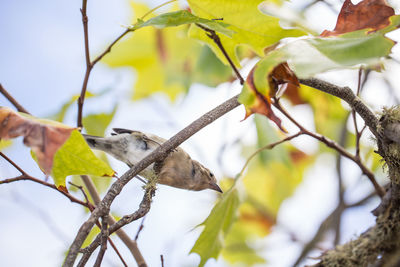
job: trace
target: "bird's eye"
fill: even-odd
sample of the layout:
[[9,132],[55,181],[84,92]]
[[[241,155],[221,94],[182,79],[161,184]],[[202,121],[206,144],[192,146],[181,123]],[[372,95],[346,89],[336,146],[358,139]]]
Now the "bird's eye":
[[209,176],[213,177],[214,175],[214,174],[210,172],[209,175]]

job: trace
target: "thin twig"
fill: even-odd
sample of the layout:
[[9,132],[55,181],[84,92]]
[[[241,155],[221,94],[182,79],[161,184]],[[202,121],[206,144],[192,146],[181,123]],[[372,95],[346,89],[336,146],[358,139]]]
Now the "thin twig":
[[324,92],[342,99],[347,102],[350,106],[352,108],[360,115],[372,133],[376,138],[380,137],[377,131],[378,120],[374,113],[369,109],[367,105],[365,105],[359,97],[357,97],[349,87],[341,87],[325,81],[319,79],[313,78],[308,79],[299,79],[300,83],[304,84]]
[[84,33],[84,42],[85,54],[86,70],[82,87],[80,96],[78,99],[78,112],[77,127],[82,128],[82,111],[89,78],[92,67],[90,60],[89,40],[88,31],[88,19],[86,11],[87,9],[87,0],[83,0],[82,3],[82,8],[80,9],[82,17],[82,21]]
[[92,61],[90,59],[89,38],[88,29],[87,0],[82,0],[82,6],[81,10],[83,27],[84,33],[85,60],[86,64],[86,69],[80,96],[77,101],[78,105],[77,127],[81,128],[83,127],[82,123],[82,119],[83,107],[89,79],[91,72],[93,68],[106,54],[110,52],[112,47],[124,36],[129,32],[133,31],[133,29],[128,28],[121,34],[107,47],[103,53],[98,56]]
[[107,216],[109,215],[106,215],[102,217],[102,221],[101,234],[100,232],[101,238],[101,245],[100,250],[98,254],[95,262],[94,267],[100,267],[106,250],[107,248],[108,230],[108,225],[107,220],[108,222]]
[[228,61],[231,67],[235,73],[237,77],[242,85],[244,84],[244,80],[240,73],[234,64],[232,60],[226,51],[219,37],[214,30],[209,29],[200,24],[196,23],[195,25],[204,30],[205,31],[207,36],[214,41],[215,45],[216,44],[223,54]]
[[162,254],[160,256],[161,263],[161,267],[164,267],[164,258]]
[[9,158],[3,153],[0,150],[0,156],[2,157],[18,170],[21,174],[25,176],[29,176],[26,172],[13,161]]
[[276,146],[283,143],[291,140],[303,134],[302,130],[301,132],[300,130],[299,132],[293,135],[287,137],[283,139],[273,143],[267,145],[258,149],[251,154],[247,159],[239,174],[236,177],[236,179],[242,176],[243,174],[243,173],[252,159],[261,152],[265,150],[269,150],[274,148]]
[[374,175],[361,161],[359,158],[357,158],[351,154],[341,146],[334,141],[330,139],[325,136],[312,132],[306,129],[298,122],[280,105],[279,101],[276,101],[272,104],[291,121],[306,135],[310,136],[318,140],[323,143],[329,147],[334,149],[343,156],[351,160],[357,164],[361,168],[362,173],[366,175],[373,185],[378,194],[381,198],[384,196],[385,192],[381,186],[376,182]]
[[0,185],[19,181],[29,181],[33,182],[38,183],[51,188],[61,193],[68,198],[69,198],[71,202],[77,203],[88,208],[87,203],[84,202],[76,198],[70,194],[63,191],[57,189],[57,187],[53,184],[48,183],[37,178],[32,177],[28,175],[24,175],[23,173],[23,175],[13,178],[6,179],[2,180],[0,180]]
[[24,112],[22,113],[30,114],[27,110],[12,97],[2,85],[1,83],[0,86],[0,91],[4,96],[5,98],[9,100],[19,112]]
[[164,6],[173,2],[178,1],[176,0],[171,0],[166,2],[165,2],[161,4],[150,10],[141,17],[141,20],[144,20],[145,18],[146,17],[152,13],[156,10]]
[[144,226],[144,221],[146,217],[144,216],[141,222],[137,232],[135,236],[135,239],[133,240],[137,241],[142,230],[143,230]]

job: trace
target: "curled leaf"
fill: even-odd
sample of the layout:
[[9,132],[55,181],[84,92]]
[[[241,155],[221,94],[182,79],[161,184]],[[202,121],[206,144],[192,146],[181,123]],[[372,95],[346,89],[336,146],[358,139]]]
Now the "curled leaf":
[[334,36],[353,31],[364,29],[371,28],[371,32],[379,30],[386,27],[391,24],[389,18],[395,14],[393,8],[389,6],[386,0],[365,0],[361,2],[356,5],[352,4],[351,0],[346,0],[343,4],[341,11],[340,11],[335,29],[332,31],[325,30],[321,35],[323,37]]
[[36,118],[32,116],[16,112],[8,108],[0,107],[0,139],[9,139],[24,136],[23,143],[32,148],[32,156],[43,172],[47,175],[51,175],[58,189],[62,191],[67,192],[65,184],[65,180],[68,175],[79,174],[91,174],[101,176],[113,176],[114,172],[108,165],[96,157],[87,144],[83,137],[77,129],[55,121]]
[[22,136],[24,137],[23,141],[25,145],[30,146],[35,154],[36,154],[38,162],[41,168],[47,175],[51,174],[53,163],[53,159],[56,152],[65,142],[69,137],[71,133],[75,128],[73,128],[57,122],[46,120],[40,120],[29,115],[18,113],[6,107],[0,107],[0,139],[10,139]]
[[290,92],[289,99],[295,104],[303,103],[299,95],[298,94],[299,82],[293,71],[291,70],[286,62],[280,63],[274,67],[273,62],[279,59],[272,59],[271,64],[258,64],[252,69],[247,78],[241,94],[238,100],[245,105],[246,111],[245,119],[253,113],[258,113],[264,115],[274,122],[283,132],[287,132],[281,124],[281,120],[276,116],[271,108],[271,97],[275,97],[279,89],[282,92],[286,91]]

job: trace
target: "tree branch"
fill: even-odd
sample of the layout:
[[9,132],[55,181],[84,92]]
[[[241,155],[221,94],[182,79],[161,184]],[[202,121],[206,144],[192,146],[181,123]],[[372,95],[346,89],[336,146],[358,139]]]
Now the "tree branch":
[[377,118],[374,114],[362,101],[359,97],[357,97],[349,87],[341,87],[319,79],[313,78],[308,79],[299,79],[300,83],[304,84],[337,97],[347,102],[350,106],[352,108],[361,116],[370,130],[377,139],[379,136],[377,129],[378,122]]
[[278,101],[276,101],[273,103],[275,107],[291,121],[303,132],[303,134],[307,135],[316,139],[323,143],[327,146],[334,149],[343,156],[349,159],[358,165],[362,172],[362,173],[366,175],[373,185],[377,193],[381,198],[384,196],[385,192],[381,186],[377,182],[375,178],[373,173],[361,162],[360,158],[355,157],[344,148],[338,144],[334,141],[324,136],[317,133],[314,133],[306,129],[299,123],[280,105]]
[[[152,199],[156,188],[153,186],[147,186],[142,200],[139,206],[139,209],[130,215],[125,216],[117,222],[110,226],[108,230],[108,236],[115,232],[121,230],[120,228],[127,224],[144,216],[149,211]],[[82,266],[86,263],[90,256],[101,243],[103,235],[99,234],[90,245],[83,250],[84,254],[79,262],[78,266]],[[148,265],[144,262],[141,263],[137,262],[139,267],[145,267]]]
[[19,112],[24,112],[22,113],[30,114],[27,110],[12,97],[6,90],[2,85],[1,83],[0,85],[0,92],[3,94],[6,99],[10,101]]
[[102,217],[102,224],[100,236],[101,238],[101,245],[100,250],[97,257],[95,262],[94,267],[100,267],[106,250],[107,248],[108,230],[108,225],[107,220],[108,222],[107,216],[109,215],[106,215]]
[[86,69],[82,87],[80,96],[77,101],[78,105],[77,123],[77,127],[81,128],[83,127],[82,123],[82,119],[83,107],[89,79],[91,72],[93,68],[106,54],[110,52],[112,48],[120,39],[133,30],[129,28],[122,33],[105,49],[105,51],[98,56],[92,61],[90,59],[89,37],[88,30],[87,2],[88,0],[82,0],[82,6],[81,11],[82,17],[82,21],[84,33],[85,60],[86,64]]

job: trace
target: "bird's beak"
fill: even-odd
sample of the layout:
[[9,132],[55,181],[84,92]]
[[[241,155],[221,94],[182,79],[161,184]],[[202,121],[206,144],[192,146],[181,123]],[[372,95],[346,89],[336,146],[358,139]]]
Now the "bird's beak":
[[213,190],[217,191],[221,193],[223,193],[223,192],[219,186],[215,183],[210,183],[210,187],[209,188]]

